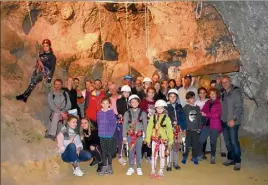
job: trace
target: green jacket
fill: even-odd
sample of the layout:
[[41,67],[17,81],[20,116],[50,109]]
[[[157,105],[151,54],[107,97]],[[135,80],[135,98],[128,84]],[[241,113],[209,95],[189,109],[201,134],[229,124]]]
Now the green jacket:
[[[158,126],[158,136],[162,137],[161,138],[161,139],[168,140],[168,145],[172,145],[173,143],[173,130],[170,118],[169,118],[167,114],[166,117],[161,127],[160,123],[161,121],[164,116],[164,114],[161,114],[158,120],[155,125],[154,124],[154,115],[151,116],[149,120],[147,128],[146,141],[148,143],[150,143],[154,132],[154,126],[157,128]],[[157,114],[156,116],[156,121],[157,119]]]

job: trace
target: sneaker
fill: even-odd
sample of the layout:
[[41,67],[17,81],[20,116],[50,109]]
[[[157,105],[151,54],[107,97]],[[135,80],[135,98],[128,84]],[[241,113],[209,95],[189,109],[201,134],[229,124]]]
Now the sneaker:
[[100,172],[102,168],[102,163],[98,163],[98,166],[96,172]]
[[174,166],[175,170],[178,170],[182,168],[177,164],[172,165]]
[[235,162],[231,160],[227,159],[227,161],[223,162],[223,165],[226,166],[235,165]]
[[192,162],[196,165],[200,164],[198,163],[198,159],[196,158],[192,158]]
[[134,174],[135,172],[133,168],[129,168],[126,174],[128,176],[130,176]]
[[171,166],[167,166],[166,171],[172,171],[172,167]]
[[183,157],[183,160],[181,162],[182,164],[186,164],[187,160],[187,157]]
[[143,174],[142,169],[141,168],[137,168],[137,175],[142,176]]
[[112,165],[108,165],[107,174],[113,174],[113,170]]
[[102,166],[101,169],[100,173],[99,171],[98,174],[99,176],[103,176],[106,172],[107,174],[107,168],[109,167],[105,166]]
[[211,157],[210,162],[210,164],[216,164],[215,157]]
[[164,172],[161,168],[158,173],[155,177],[158,178],[162,178],[164,176]]
[[124,166],[128,163],[127,162],[123,157],[120,157],[118,160],[119,163]]
[[74,171],[73,172],[74,175],[77,176],[83,176],[84,174],[79,167],[76,167]]
[[152,173],[148,176],[151,178],[155,178],[156,175],[155,172],[150,172]]
[[241,163],[236,163],[234,167],[234,171],[240,171],[241,167]]
[[227,156],[226,153],[222,152],[221,155],[221,157],[226,157]]

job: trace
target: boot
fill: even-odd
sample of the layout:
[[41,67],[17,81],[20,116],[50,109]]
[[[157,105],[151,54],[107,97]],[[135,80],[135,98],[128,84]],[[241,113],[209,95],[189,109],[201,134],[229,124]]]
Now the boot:
[[174,166],[175,170],[179,170],[181,167],[177,164],[172,165]]
[[172,171],[172,169],[171,165],[168,165],[166,169],[168,171]]
[[32,84],[30,84],[24,93],[20,95],[16,96],[16,99],[22,101],[26,103],[28,98],[33,90],[35,86]]
[[107,172],[108,166],[102,166],[100,172],[97,173],[99,174],[97,175],[102,176]]
[[98,167],[96,171],[96,172],[100,172],[102,168],[102,163],[98,163]]
[[16,100],[22,101],[26,103],[28,98],[29,97],[27,97],[23,94],[16,96]]
[[97,164],[98,162],[99,161],[95,158],[93,158],[93,160],[90,164],[90,166],[93,166]]
[[112,165],[113,164],[108,165],[107,174],[113,174],[113,170]]

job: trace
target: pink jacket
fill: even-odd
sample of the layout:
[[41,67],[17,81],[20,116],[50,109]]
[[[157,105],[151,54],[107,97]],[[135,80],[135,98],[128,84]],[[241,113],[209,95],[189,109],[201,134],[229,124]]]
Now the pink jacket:
[[206,118],[210,119],[210,129],[217,129],[219,132],[220,133],[222,132],[221,117],[221,105],[219,97],[214,103],[211,108],[211,110],[209,110],[210,103],[213,101],[209,100],[205,103],[205,104],[201,111],[205,113],[206,114]]

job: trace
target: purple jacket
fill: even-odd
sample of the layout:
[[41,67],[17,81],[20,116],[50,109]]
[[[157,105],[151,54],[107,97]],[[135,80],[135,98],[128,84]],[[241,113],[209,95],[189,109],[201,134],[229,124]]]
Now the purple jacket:
[[116,126],[117,125],[116,120],[117,122],[116,117],[112,109],[105,112],[102,111],[102,110],[97,113],[97,118],[98,130],[98,134],[100,138],[112,138],[115,132]]
[[206,114],[206,118],[210,119],[210,129],[217,129],[219,132],[220,133],[222,132],[221,117],[221,105],[219,97],[218,100],[217,98],[209,111],[209,109],[210,103],[213,101],[209,100],[207,101],[201,111],[205,113]]

